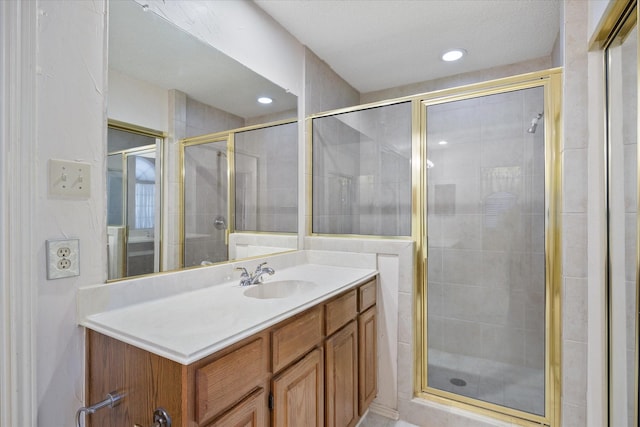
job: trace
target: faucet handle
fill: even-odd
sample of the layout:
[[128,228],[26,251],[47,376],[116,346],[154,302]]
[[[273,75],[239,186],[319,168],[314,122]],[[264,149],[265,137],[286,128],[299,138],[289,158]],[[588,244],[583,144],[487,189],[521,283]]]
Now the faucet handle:
[[263,262],[259,264],[256,268],[255,273],[259,273],[262,269],[263,266],[267,264],[267,262]]
[[244,267],[236,267],[235,270],[242,271],[241,276],[242,277],[249,277],[249,274],[246,268]]

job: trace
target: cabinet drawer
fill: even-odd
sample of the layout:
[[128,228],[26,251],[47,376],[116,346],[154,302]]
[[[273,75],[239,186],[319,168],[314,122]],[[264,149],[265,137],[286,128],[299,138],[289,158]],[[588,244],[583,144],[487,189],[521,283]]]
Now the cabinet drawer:
[[266,335],[260,335],[255,339],[206,365],[197,369],[195,373],[195,393],[196,419],[199,425],[209,420],[234,404],[262,383],[268,376],[268,340]]
[[235,427],[239,426],[250,427],[268,427],[269,421],[267,395],[264,388],[260,388],[239,403],[232,409],[226,413],[214,422],[206,426],[209,427]]
[[322,307],[316,307],[307,311],[282,325],[275,328],[272,333],[272,351],[273,373],[275,373],[307,352],[322,341]]
[[358,299],[359,311],[360,313],[364,312],[368,308],[376,304],[376,286],[378,280],[374,279],[369,282],[363,285],[358,289],[359,295]]
[[331,335],[355,317],[357,313],[357,304],[356,289],[353,289],[345,294],[325,304],[325,311],[326,333],[327,336]]

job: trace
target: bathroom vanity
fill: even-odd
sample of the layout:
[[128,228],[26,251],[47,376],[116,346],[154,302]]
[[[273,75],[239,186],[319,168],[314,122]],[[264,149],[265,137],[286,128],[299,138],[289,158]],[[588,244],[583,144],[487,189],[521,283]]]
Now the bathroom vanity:
[[[242,288],[233,284],[202,289],[87,316],[81,323],[87,327],[87,402],[100,401],[111,391],[127,393],[122,403],[112,409],[99,411],[87,417],[86,426],[148,426],[152,424],[154,410],[161,406],[171,417],[173,427],[268,426],[354,426],[376,395],[376,315],[377,275],[375,270],[308,265],[282,271],[282,280]],[[294,283],[293,276],[315,279],[311,282]],[[201,310],[219,310],[216,316],[202,315]],[[283,283],[290,291],[276,290]]]

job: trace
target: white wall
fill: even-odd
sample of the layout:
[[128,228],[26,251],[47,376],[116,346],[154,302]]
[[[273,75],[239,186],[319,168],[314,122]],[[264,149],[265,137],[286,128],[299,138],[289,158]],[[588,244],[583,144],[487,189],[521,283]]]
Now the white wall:
[[35,425],[36,393],[34,365],[36,356],[33,321],[36,289],[32,264],[34,243],[32,235],[34,197],[23,197],[31,193],[35,185],[35,168],[33,160],[36,152],[34,118],[36,109],[35,96],[37,35],[36,30],[36,2],[0,2],[1,64],[0,80],[2,84],[0,103],[0,172],[2,184],[0,191],[2,212],[0,216],[0,250],[2,257],[0,264],[0,334],[2,341],[0,347],[0,425]]
[[108,118],[163,132],[168,132],[169,109],[168,91],[158,86],[131,77],[109,68],[108,75]]
[[[23,254],[32,258],[32,267],[36,272],[34,283],[24,283],[37,289],[37,371],[38,426],[72,426],[75,412],[82,403],[84,383],[84,333],[76,324],[76,291],[78,287],[103,282],[106,278],[106,217],[105,194],[106,110],[105,1],[42,1],[38,3],[37,112],[34,122],[36,126],[36,186],[31,193],[23,194],[27,198],[33,198],[36,222],[32,223],[35,250],[34,254]],[[80,160],[91,164],[91,197],[86,200],[70,200],[50,197],[47,193],[47,163],[50,158]],[[47,280],[45,269],[45,240],[65,237],[80,238],[80,276],[66,279]]]

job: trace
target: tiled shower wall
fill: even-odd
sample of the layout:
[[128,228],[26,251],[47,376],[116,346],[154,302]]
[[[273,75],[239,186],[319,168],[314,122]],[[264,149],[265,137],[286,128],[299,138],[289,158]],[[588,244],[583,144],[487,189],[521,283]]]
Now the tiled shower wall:
[[236,168],[236,229],[240,231],[297,232],[298,198],[297,188],[298,182],[297,160],[298,156],[298,122],[242,132],[235,134]]
[[[433,166],[428,169],[428,200],[429,270],[428,279],[429,329],[428,334],[429,348],[526,367],[544,368],[545,294],[544,244],[544,121],[540,120],[536,134],[526,132],[533,118],[543,111],[543,88],[535,88],[427,107],[428,157]],[[438,145],[445,139],[449,144]]]
[[314,119],[313,155],[314,195],[314,232],[330,234],[346,234],[411,236],[411,103],[398,104]]

